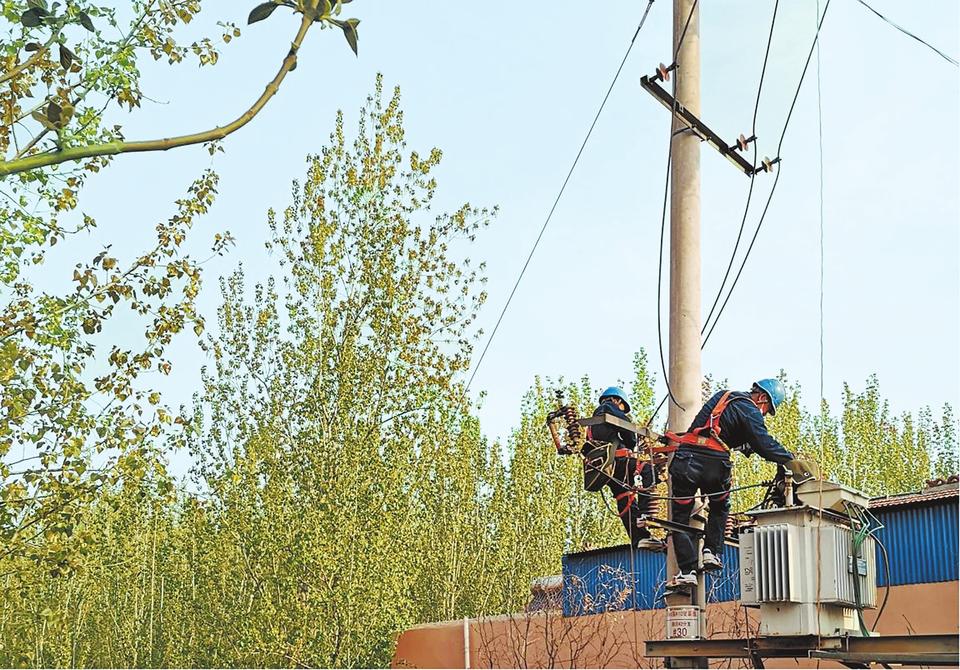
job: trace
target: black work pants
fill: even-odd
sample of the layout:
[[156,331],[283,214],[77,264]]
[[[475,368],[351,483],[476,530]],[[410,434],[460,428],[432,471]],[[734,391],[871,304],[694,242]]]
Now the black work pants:
[[632,545],[636,545],[639,540],[649,538],[650,532],[642,523],[640,518],[642,514],[646,514],[649,507],[650,496],[642,493],[631,496],[628,489],[623,486],[624,483],[645,488],[652,487],[654,480],[654,476],[650,463],[644,463],[639,473],[636,470],[636,458],[617,458],[613,477],[618,481],[609,481],[608,486],[616,501],[618,514]]
[[[673,500],[671,502],[672,521],[689,525],[696,492],[709,496],[709,511],[704,546],[718,556],[722,552],[725,527],[730,507],[729,498],[732,466],[727,455],[710,453],[705,450],[681,449],[675,453],[669,469]],[[695,535],[676,530],[672,535],[676,555],[680,570],[685,573],[693,571],[698,567],[697,542]]]

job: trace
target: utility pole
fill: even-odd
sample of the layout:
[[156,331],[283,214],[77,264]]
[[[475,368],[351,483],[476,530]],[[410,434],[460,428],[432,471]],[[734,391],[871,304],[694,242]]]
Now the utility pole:
[[[672,393],[677,402],[669,403],[668,428],[676,432],[686,431],[701,407],[701,253],[700,230],[700,138],[673,117],[672,122],[672,139],[670,242],[669,359],[669,380]],[[673,42],[677,68],[674,73],[676,83],[675,100],[694,114],[700,117],[700,65],[699,8],[694,6],[698,0],[673,0]],[[704,580],[702,575],[694,603],[700,606],[699,634],[705,634],[704,611],[705,607]],[[673,658],[671,667],[707,667],[705,658]],[[667,567],[668,579],[679,572],[672,540],[668,545]],[[681,595],[668,597],[668,605],[690,605],[690,598]],[[677,45],[684,34],[678,51]]]

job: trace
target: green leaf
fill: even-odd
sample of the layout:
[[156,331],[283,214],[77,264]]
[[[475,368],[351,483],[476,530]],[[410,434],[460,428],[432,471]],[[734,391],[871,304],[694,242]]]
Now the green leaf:
[[65,70],[69,70],[71,64],[75,57],[74,53],[64,44],[59,44],[59,59],[60,63]]
[[62,109],[60,105],[54,102],[50,102],[47,107],[46,112],[46,116],[50,121],[52,123],[56,125],[61,121],[61,117]]
[[43,11],[43,13],[47,13],[47,5],[45,0],[28,0],[27,4],[28,7],[38,9]]
[[37,110],[36,110],[31,113],[31,117],[42,125],[49,130],[55,130],[56,126],[52,123],[50,121],[44,114]]
[[275,2],[265,2],[255,7],[249,14],[247,24],[252,24],[263,20],[269,17],[278,6]]
[[357,39],[358,41],[357,25],[361,22],[357,19],[349,19],[339,24],[344,33],[345,37],[354,53],[358,55]]
[[38,51],[42,48],[40,44],[36,42],[28,42],[23,48],[28,52],[34,52]]
[[41,24],[43,16],[46,15],[46,11],[36,7],[27,10],[22,13],[20,19],[21,24],[25,27],[36,27]]
[[79,14],[79,21],[81,25],[87,30],[94,33],[95,28],[93,23],[89,15],[81,11]]

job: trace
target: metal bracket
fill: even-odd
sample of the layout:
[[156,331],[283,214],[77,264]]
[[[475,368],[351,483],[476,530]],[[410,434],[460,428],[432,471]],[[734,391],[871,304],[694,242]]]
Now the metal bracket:
[[608,424],[623,430],[630,432],[639,437],[647,438],[652,440],[656,440],[660,437],[659,433],[609,414],[602,414],[598,416],[578,419],[577,423],[584,427],[604,424]]
[[[664,79],[662,68],[669,77],[669,70],[661,65],[656,75],[641,77],[641,86],[657,99],[668,109],[674,112],[675,117],[703,140],[712,146],[733,163],[747,176],[755,175],[754,166],[737,152],[737,145],[729,145],[695,115],[686,108],[668,92],[656,82]],[[769,161],[771,168],[776,161]],[[744,137],[744,144],[750,142]],[[670,68],[675,69],[675,65]]]

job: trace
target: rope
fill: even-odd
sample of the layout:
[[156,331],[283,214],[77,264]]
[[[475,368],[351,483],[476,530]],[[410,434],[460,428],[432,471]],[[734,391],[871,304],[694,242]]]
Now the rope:
[[[819,267],[820,271],[819,282],[819,395],[820,415],[819,438],[820,462],[823,463],[824,449],[823,437],[824,431],[824,332],[823,321],[824,271],[824,256],[823,159],[822,105],[821,84],[821,66],[820,45],[818,40],[816,44],[817,64],[817,95],[819,166],[819,244],[820,248]],[[818,491],[818,502],[819,518],[816,547],[817,559],[816,582],[817,626],[818,648],[822,645],[821,628],[821,595],[822,581],[821,540],[823,521],[823,506],[822,502],[823,488],[822,483]],[[819,26],[820,16],[820,2],[816,1],[816,22]]]
[[582,143],[541,228],[502,310],[467,383],[464,392],[469,389],[486,355],[527,269],[576,167],[590,138],[600,116],[618,79],[640,31],[644,24],[654,0],[649,0],[640,22],[631,40]]

